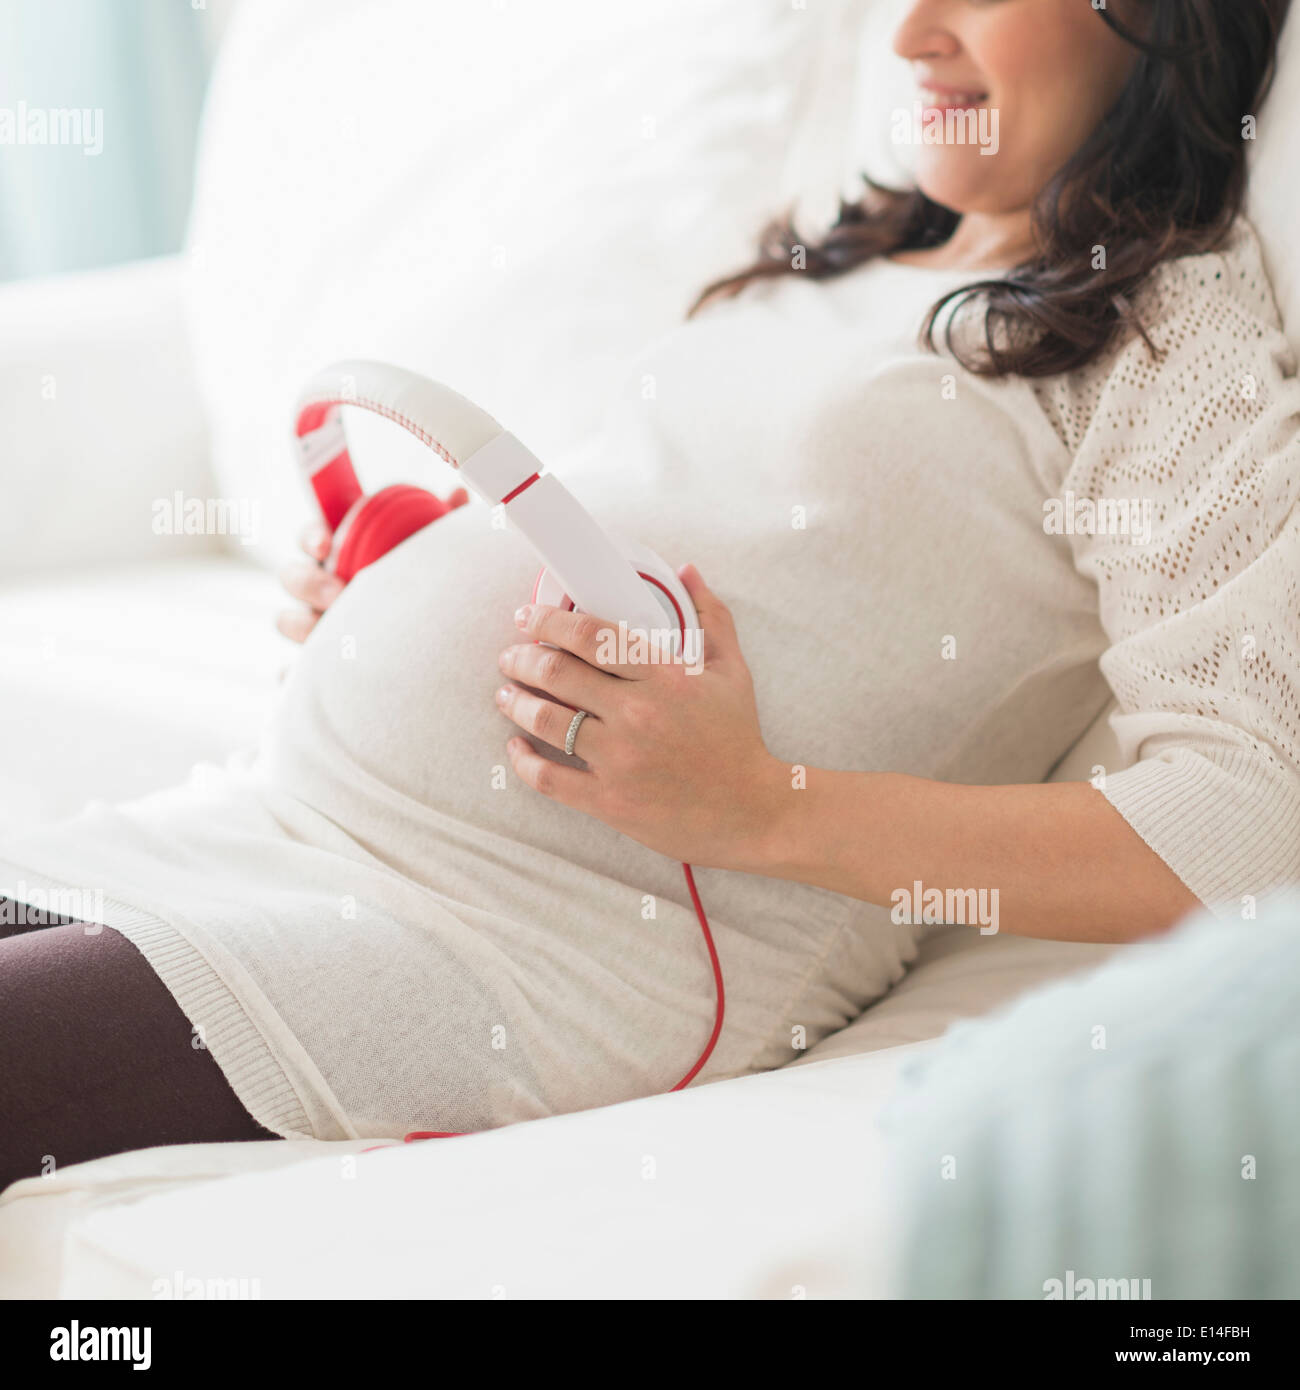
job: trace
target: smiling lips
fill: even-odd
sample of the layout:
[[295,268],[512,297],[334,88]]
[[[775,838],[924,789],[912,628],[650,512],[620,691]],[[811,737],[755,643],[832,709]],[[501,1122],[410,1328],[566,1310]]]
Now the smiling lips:
[[926,81],[920,84],[920,94],[927,110],[965,110],[977,108],[987,101],[988,93],[973,89],[966,90]]

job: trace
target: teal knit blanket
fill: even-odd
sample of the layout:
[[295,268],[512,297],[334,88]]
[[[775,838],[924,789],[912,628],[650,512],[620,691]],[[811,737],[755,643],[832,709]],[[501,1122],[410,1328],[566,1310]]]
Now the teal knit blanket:
[[1262,906],[1257,920],[1231,924],[1199,915],[1165,937],[1120,951],[1098,969],[1039,990],[990,1018],[962,1023],[908,1067],[884,1118],[895,1151],[904,1233],[901,1278],[903,1296],[923,1298],[1300,1298],[1300,895]]

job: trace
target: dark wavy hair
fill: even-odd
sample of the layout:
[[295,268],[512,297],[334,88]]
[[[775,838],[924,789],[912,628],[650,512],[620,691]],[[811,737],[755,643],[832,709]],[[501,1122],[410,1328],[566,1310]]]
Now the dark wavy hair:
[[[1151,272],[1165,259],[1214,250],[1242,208],[1246,184],[1245,118],[1256,112],[1274,77],[1279,36],[1291,0],[1131,0],[1139,23],[1130,26],[1104,7],[1096,15],[1139,52],[1129,80],[1099,126],[1039,194],[1032,211],[1037,252],[1002,277],[983,279],[952,291],[934,304],[921,328],[921,343],[934,350],[937,318],[950,301],[984,309],[982,342],[962,344],[954,339],[951,315],[943,333],[945,345],[969,371],[986,376],[1049,377],[1094,361],[1126,330],[1146,334],[1133,301]],[[941,245],[953,234],[961,216],[915,190],[893,190],[865,178],[866,190],[859,202],[841,202],[837,220],[821,240],[807,245],[798,236],[789,212],[764,229],[755,263],[706,287],[689,312],[759,280],[795,273],[828,279],[881,255]],[[1096,246],[1106,248],[1105,268],[1092,266]],[[805,268],[794,272],[792,262],[802,246]]]

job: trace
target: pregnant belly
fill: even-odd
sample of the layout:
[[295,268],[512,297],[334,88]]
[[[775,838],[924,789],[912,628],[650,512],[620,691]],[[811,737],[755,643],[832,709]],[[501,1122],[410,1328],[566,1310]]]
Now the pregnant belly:
[[[492,695],[501,683],[498,653],[518,637],[512,614],[529,597],[540,562],[517,532],[492,526],[488,509],[472,503],[418,533],[354,579],[311,635],[287,680],[263,744],[262,764],[278,790],[305,801],[403,873],[415,874],[429,856],[401,857],[402,848],[448,839],[505,856],[524,845],[603,875],[626,877],[653,855],[590,818],[546,800],[521,783],[509,767],[504,745],[516,728],[498,711]],[[641,540],[676,565],[692,559],[731,603],[759,697],[765,735],[774,752],[793,743],[805,764],[840,767],[912,760],[909,733],[930,736],[917,720],[916,682],[895,654],[888,693],[859,621],[870,618],[878,651],[891,646],[880,608],[867,604],[851,558],[860,552],[853,519],[841,508],[813,531],[792,530],[787,510],[758,494],[693,487],[689,501],[594,470],[575,488],[609,530]],[[889,717],[890,694],[899,694],[910,713],[906,721]],[[896,572],[884,565],[879,582]]]
[[[606,875],[621,876],[654,856],[590,819],[549,802],[518,781],[508,764],[504,743],[517,730],[499,713],[492,696],[503,680],[496,661],[502,648],[518,638],[512,614],[530,595],[540,562],[516,532],[492,527],[487,509],[475,505],[459,510],[413,537],[353,580],[313,633],[288,677],[262,746],[261,764],[278,791],[297,797],[337,822],[371,852],[408,875],[426,876],[431,842],[453,840],[480,853],[512,854],[523,845]],[[642,527],[637,538],[657,543]]]
[[[706,1036],[712,1009],[711,978],[680,867],[593,819],[540,796],[515,778],[504,751],[515,728],[495,707],[499,651],[517,637],[513,612],[529,596],[539,562],[517,533],[492,528],[486,509],[473,504],[428,527],[357,577],[318,625],[287,679],[260,750],[260,771],[277,794],[293,798],[347,833],[362,851],[411,883],[436,894],[487,956],[475,959],[475,978],[497,979],[493,962],[512,961],[513,978],[534,984],[567,971],[588,981],[578,995],[587,998],[594,961],[614,1015],[638,1002],[656,1022],[685,1012]],[[849,539],[829,526],[817,537],[791,531],[785,509],[692,493],[691,503],[647,507],[643,490],[621,508],[616,479],[604,487],[585,481],[580,493],[609,529],[638,538],[675,564],[692,559],[731,602],[756,684],[766,737],[776,751],[798,745],[811,765],[850,765],[889,722],[862,695],[871,653],[851,627],[808,621],[810,594],[829,613],[854,601]],[[892,924],[887,913],[808,886],[706,870],[697,880],[728,974],[729,1013],[719,1065],[727,1071],[788,1059],[787,1012],[810,1039],[835,1026],[897,979],[911,947],[910,929]],[[436,931],[437,914],[416,894],[409,913],[421,931]],[[807,993],[824,985],[831,992],[813,1008]],[[691,1049],[684,1044],[671,1050],[673,1067]]]

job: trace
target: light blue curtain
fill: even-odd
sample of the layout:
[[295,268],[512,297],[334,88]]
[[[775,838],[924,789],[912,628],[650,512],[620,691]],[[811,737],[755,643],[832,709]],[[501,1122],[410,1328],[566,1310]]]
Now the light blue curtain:
[[102,265],[169,252],[180,247],[191,190],[195,137],[208,67],[204,7],[193,0],[0,0],[0,280]]

